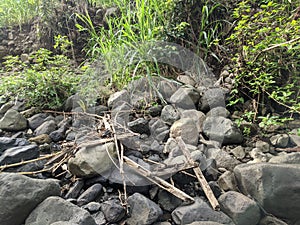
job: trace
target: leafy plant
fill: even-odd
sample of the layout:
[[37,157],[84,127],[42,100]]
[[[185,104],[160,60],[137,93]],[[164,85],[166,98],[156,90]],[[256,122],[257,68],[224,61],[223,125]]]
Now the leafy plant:
[[[41,49],[30,56],[31,64],[27,65],[20,61],[18,57],[7,57],[7,60],[4,64],[4,68],[2,68],[2,73],[0,91],[0,95],[10,98],[18,97],[24,99],[28,106],[35,106],[44,109],[58,109],[71,94],[75,92],[80,77],[74,73],[76,72],[70,66],[70,60],[63,55],[53,55],[51,51],[45,49]],[[16,71],[12,69],[17,65],[22,65],[22,67],[18,66],[18,70]]]
[[260,113],[265,105],[273,104],[275,107],[280,105],[292,112],[300,112],[300,103],[299,90],[300,84],[299,79],[300,63],[300,20],[293,20],[293,13],[297,6],[296,1],[270,1],[254,1],[244,0],[239,2],[238,6],[235,10],[233,15],[237,21],[233,34],[228,38],[228,42],[233,49],[237,49],[237,54],[233,57],[233,61],[237,66],[234,72],[236,76],[235,81],[236,86],[232,93],[233,98],[231,104],[237,103],[243,99],[254,99],[256,103],[256,111]]

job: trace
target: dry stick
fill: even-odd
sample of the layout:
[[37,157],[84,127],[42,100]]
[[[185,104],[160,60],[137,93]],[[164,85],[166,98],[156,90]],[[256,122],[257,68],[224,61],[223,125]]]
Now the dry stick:
[[[211,205],[214,210],[219,210],[220,207],[218,202],[212,191],[203,174],[198,165],[197,167],[193,168],[193,170],[196,175],[199,182]],[[193,165],[195,163],[191,157],[190,153],[181,137],[177,137],[176,140],[179,146],[186,158],[189,164]]]
[[151,171],[148,170],[130,159],[128,157],[124,156],[123,158],[125,163],[132,168],[138,173],[153,183],[157,185],[163,189],[169,192],[175,196],[187,202],[194,202],[194,198],[193,198],[177,188],[173,186],[164,180],[159,177],[152,175]]
[[62,152],[58,152],[53,154],[43,156],[35,159],[24,161],[12,164],[11,164],[0,166],[0,171],[8,168],[15,167],[23,165],[30,163],[39,161],[45,159],[50,158],[54,156],[58,155]]

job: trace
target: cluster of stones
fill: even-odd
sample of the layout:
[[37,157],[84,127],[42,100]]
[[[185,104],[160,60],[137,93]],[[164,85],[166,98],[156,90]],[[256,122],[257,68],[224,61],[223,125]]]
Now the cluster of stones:
[[[75,224],[86,225],[119,224],[125,221],[130,225],[152,224],[161,225],[181,224],[200,225],[236,224],[240,225],[295,224],[300,222],[300,176],[300,153],[278,153],[276,149],[299,145],[300,141],[297,135],[290,133],[272,135],[268,140],[260,140],[246,145],[241,132],[230,118],[230,113],[225,109],[224,90],[218,87],[206,88],[191,82],[188,77],[181,77],[180,81],[184,84],[164,79],[154,79],[151,83],[146,79],[136,80],[125,89],[111,95],[106,106],[100,105],[88,108],[85,111],[98,117],[81,116],[82,108],[79,103],[85,101],[78,95],[70,96],[64,107],[64,111],[72,113],[59,114],[39,113],[31,116],[33,110],[25,110],[23,103],[4,103],[0,109],[0,128],[4,137],[0,137],[0,166],[8,165],[26,160],[35,159],[44,154],[59,151],[62,142],[73,142],[78,145],[83,144],[69,161],[59,169],[62,174],[55,180],[49,172],[40,173],[32,177],[21,175],[15,172],[31,172],[44,169],[46,160],[41,160],[16,167],[9,168],[0,173],[0,223],[6,225],[37,224],[68,225]],[[157,174],[167,168],[175,168],[187,162],[175,139],[180,136],[187,146],[194,161],[198,162],[200,167],[220,204],[221,211],[214,211],[210,206],[197,180],[182,173],[171,174],[176,186],[195,198],[195,203],[187,204],[176,197],[152,184],[124,164],[125,177],[120,172],[116,148],[114,141],[98,144],[94,141],[105,138],[112,133],[99,129],[99,117],[109,115],[109,121],[115,128],[118,139],[125,149],[124,154],[141,166]],[[117,191],[123,189],[124,178],[127,185],[127,202]],[[160,104],[160,96],[165,100],[166,104]],[[163,178],[168,179],[171,175],[166,173]]]

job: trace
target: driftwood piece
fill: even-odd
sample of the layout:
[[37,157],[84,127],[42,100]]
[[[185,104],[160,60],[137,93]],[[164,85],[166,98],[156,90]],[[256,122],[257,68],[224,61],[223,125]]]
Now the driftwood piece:
[[138,173],[147,179],[161,188],[167,191],[177,197],[186,202],[193,203],[195,199],[184,192],[173,186],[169,183],[161,178],[156,176],[152,174],[152,172],[143,167],[130,159],[128,157],[124,156],[123,158],[125,163],[132,168]]
[[[211,205],[214,210],[219,210],[220,208],[219,204],[204,176],[199,166],[193,168],[194,173],[195,173],[198,180]],[[181,137],[177,137],[176,140],[180,149],[181,149],[187,160],[190,165],[195,165],[195,163],[191,156],[190,152],[187,148],[184,142]]]

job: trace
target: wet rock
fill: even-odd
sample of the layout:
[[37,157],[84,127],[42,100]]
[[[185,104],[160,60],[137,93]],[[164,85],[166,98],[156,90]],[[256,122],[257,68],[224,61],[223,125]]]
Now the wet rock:
[[127,224],[130,225],[138,225],[142,224],[145,225],[149,225],[157,221],[159,217],[163,215],[161,208],[155,203],[149,199],[142,195],[138,193],[136,193],[128,197],[128,203],[130,207],[130,216],[127,220]]
[[0,137],[0,156],[2,152],[7,149],[14,147],[21,146],[25,146],[30,144],[30,142],[23,138],[16,138],[4,137]]
[[197,104],[198,104],[200,98],[200,94],[197,89],[193,88],[195,87],[190,86],[186,85],[188,86],[183,86],[181,87],[171,96],[170,101],[172,103],[177,107],[179,108],[186,109],[195,109]]
[[199,132],[195,123],[193,119],[187,118],[182,118],[174,123],[171,127],[170,130],[170,137],[174,138],[179,137],[181,137],[183,141],[187,144],[194,145],[195,147],[198,143],[199,137]]
[[260,220],[261,216],[259,207],[255,201],[243,195],[238,192],[232,191],[230,191],[223,194],[218,198],[218,202],[219,202],[221,210],[227,214],[233,220],[236,225],[257,225],[257,224]]
[[109,108],[113,108],[117,106],[117,105],[121,103],[120,102],[124,103],[125,102],[130,103],[130,98],[129,94],[127,90],[123,90],[116,92],[111,95],[110,96],[107,102],[107,104]]
[[52,179],[42,180],[30,178],[22,175],[12,173],[8,173],[2,172],[0,175],[0,209],[1,207],[0,220],[2,225],[22,225],[27,217],[36,206],[49,196],[56,195],[60,195],[60,188],[57,180]]
[[25,225],[50,225],[55,222],[62,221],[70,222],[79,225],[96,225],[95,221],[87,211],[59,197],[48,197],[33,210],[26,220]]
[[38,157],[39,155],[39,150],[37,145],[33,144],[31,145],[15,147],[5,150],[3,154],[0,157],[0,165],[10,164],[20,162],[26,160],[34,159]]
[[100,184],[94,184],[86,190],[78,197],[77,202],[78,206],[81,206],[86,204],[94,200],[101,194],[102,190],[102,185]]
[[171,125],[177,120],[180,118],[180,115],[178,111],[174,106],[170,105],[166,105],[162,110],[161,114],[161,118],[166,124]]
[[68,161],[68,167],[70,172],[74,175],[81,177],[89,177],[109,171],[114,167],[114,165],[111,159],[116,157],[115,147],[114,143],[110,142],[102,145],[96,145],[92,143],[86,143],[86,147],[82,147],[75,155],[76,156]]
[[232,225],[234,224],[230,218],[225,214],[222,212],[213,210],[205,201],[199,198],[195,198],[195,203],[194,203],[190,205],[180,206],[173,211],[172,214],[172,218],[176,225],[177,224],[189,224],[193,222],[200,221],[208,221],[217,222],[223,224]]
[[287,147],[289,142],[289,135],[285,134],[279,134],[272,136],[270,139],[271,144],[276,147],[283,148]]
[[57,126],[56,122],[53,120],[48,120],[50,121],[46,121],[40,125],[40,126],[36,128],[34,134],[37,136],[43,134],[49,134],[55,130],[56,130]]
[[281,218],[286,218],[292,220],[299,220],[300,216],[298,213],[300,209],[300,180],[299,176],[300,168],[299,164],[280,164],[260,163],[255,164],[246,164],[235,167],[234,172],[239,188],[243,194],[252,196],[267,212]]
[[149,134],[150,132],[148,121],[149,120],[147,120],[143,118],[139,118],[135,120],[128,123],[128,128],[134,132],[141,134]]
[[25,117],[17,111],[13,109],[9,109],[0,120],[0,129],[7,131],[19,131],[23,130],[27,128],[27,121]]
[[284,154],[281,155],[272,157],[269,161],[271,163],[275,163],[280,164],[278,163],[284,164],[282,163],[291,164],[300,164],[300,152],[296,152],[292,153]]
[[225,191],[233,191],[237,190],[237,186],[234,174],[230,171],[227,171],[221,175],[218,180],[218,183],[221,189]]
[[125,208],[121,205],[120,201],[116,199],[112,199],[104,202],[101,204],[101,210],[103,213],[106,219],[109,223],[115,223],[119,221],[125,216],[126,212]]
[[241,132],[234,123],[230,120],[226,118],[222,117],[207,117],[203,123],[203,129],[202,127],[203,132],[210,140],[214,140],[220,142],[224,144],[240,144],[243,140],[243,136]]

